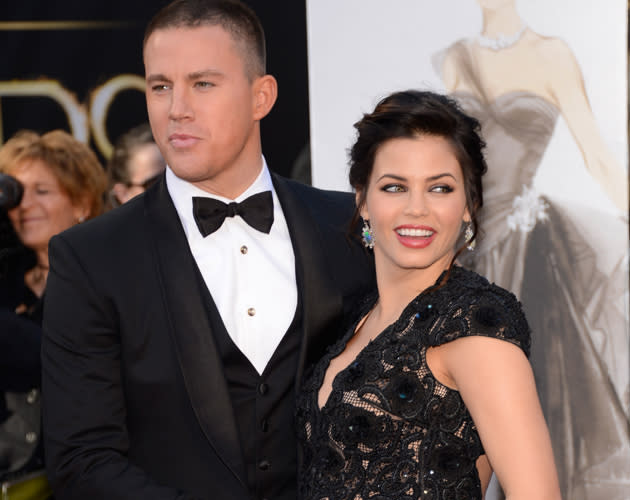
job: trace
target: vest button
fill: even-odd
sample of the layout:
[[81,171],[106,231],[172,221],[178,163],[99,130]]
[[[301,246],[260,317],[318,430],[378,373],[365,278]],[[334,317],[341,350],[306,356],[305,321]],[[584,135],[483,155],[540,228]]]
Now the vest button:
[[261,383],[258,388],[258,390],[260,395],[264,395],[267,394],[268,390],[269,389],[267,384],[265,383]]
[[269,424],[268,426],[268,422],[265,418],[261,423],[261,430],[266,433],[268,430]]
[[258,466],[260,470],[265,471],[269,469],[270,467],[270,462],[267,460],[263,460],[259,462]]

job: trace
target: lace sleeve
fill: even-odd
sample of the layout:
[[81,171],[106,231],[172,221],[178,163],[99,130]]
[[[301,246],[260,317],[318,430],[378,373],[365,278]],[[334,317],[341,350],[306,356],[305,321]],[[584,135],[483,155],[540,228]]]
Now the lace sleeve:
[[468,272],[458,287],[457,293],[449,294],[450,299],[448,304],[443,304],[438,326],[431,337],[430,345],[440,345],[460,337],[477,336],[482,336],[500,339],[514,344],[521,348],[528,358],[530,354],[530,329],[520,303],[512,293],[496,285],[489,283],[481,276]]
[[[446,288],[432,298],[431,310],[434,321],[428,329],[428,345],[435,346],[447,343],[461,337],[479,336],[496,338],[510,342],[521,348],[528,358],[530,354],[530,330],[521,304],[512,293],[494,284],[489,283],[485,278],[471,271],[458,268]],[[423,304],[416,305],[421,309]]]

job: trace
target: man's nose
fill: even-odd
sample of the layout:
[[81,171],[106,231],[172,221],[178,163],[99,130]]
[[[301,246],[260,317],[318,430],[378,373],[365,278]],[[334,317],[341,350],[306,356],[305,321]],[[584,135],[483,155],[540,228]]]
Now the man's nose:
[[169,118],[176,121],[192,118],[193,114],[191,105],[189,92],[185,89],[178,89],[180,90],[173,89],[171,96],[170,108],[169,111]]

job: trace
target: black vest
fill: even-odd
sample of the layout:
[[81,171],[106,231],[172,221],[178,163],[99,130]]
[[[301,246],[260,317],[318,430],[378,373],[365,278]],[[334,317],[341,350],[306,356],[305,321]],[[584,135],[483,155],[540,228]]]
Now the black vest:
[[302,336],[301,298],[299,292],[296,312],[292,322],[261,376],[231,339],[199,271],[198,278],[204,291],[206,308],[216,344],[221,357],[240,439],[241,447],[246,466],[249,491],[252,498],[260,500],[295,500],[297,496],[297,444],[294,430],[295,380]]

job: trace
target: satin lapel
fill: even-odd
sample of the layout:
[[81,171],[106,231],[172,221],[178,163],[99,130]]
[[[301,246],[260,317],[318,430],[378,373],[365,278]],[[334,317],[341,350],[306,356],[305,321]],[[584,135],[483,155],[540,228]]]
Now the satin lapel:
[[217,454],[245,486],[246,472],[230,397],[222,368],[222,362],[216,346],[207,314],[199,290],[194,261],[178,216],[167,190],[164,176],[156,187],[146,192],[145,207],[155,245],[162,296],[167,309],[170,332],[175,344],[186,387],[194,410],[201,427]]
[[315,343],[323,340],[317,338],[320,332],[333,331],[335,321],[342,312],[343,300],[330,274],[323,249],[326,244],[313,217],[305,205],[304,201],[297,196],[286,179],[272,175],[273,182],[287,222],[295,256],[298,293],[301,293],[303,338],[296,379],[296,389],[299,389],[299,383],[306,365],[316,360],[309,359],[308,355]]

